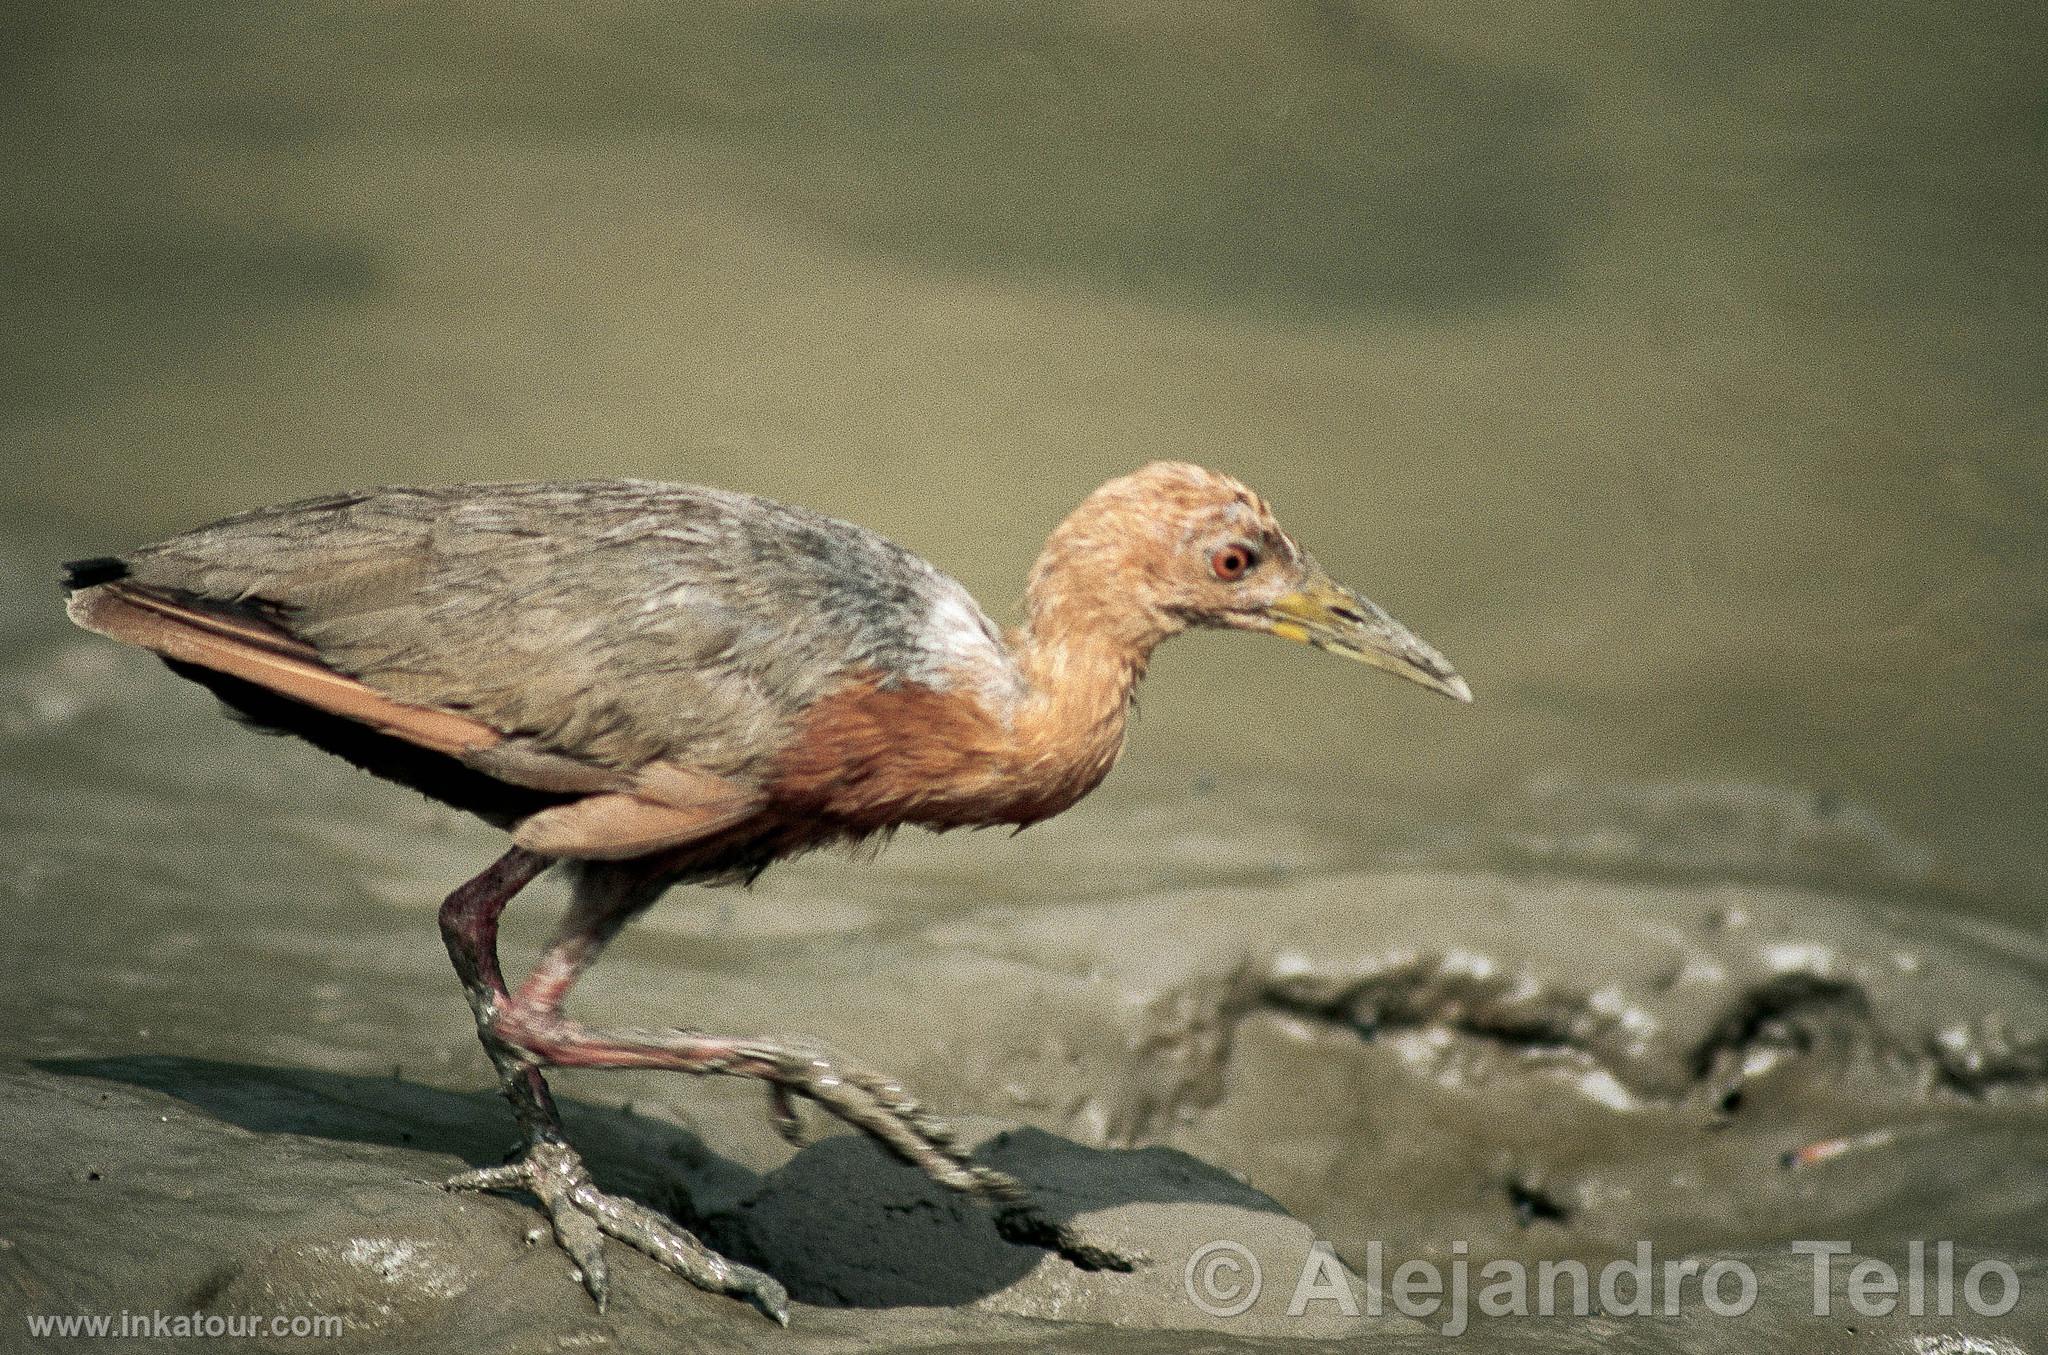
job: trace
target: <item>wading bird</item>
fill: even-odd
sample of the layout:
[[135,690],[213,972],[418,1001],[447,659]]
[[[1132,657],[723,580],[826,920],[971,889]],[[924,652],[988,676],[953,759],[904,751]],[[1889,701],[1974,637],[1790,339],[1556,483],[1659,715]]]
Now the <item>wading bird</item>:
[[[1101,781],[1119,754],[1134,688],[1159,642],[1196,625],[1267,632],[1380,667],[1464,702],[1471,692],[1436,650],[1323,572],[1243,483],[1201,467],[1161,461],[1103,485],[1055,529],[1029,577],[1026,621],[1004,635],[956,581],[874,532],[798,508],[734,492],[632,481],[377,488],[245,513],[151,546],[68,566],[69,613],[81,626],[153,651],[255,725],[286,732],[510,831],[513,847],[441,905],[439,925],[522,1138],[508,1163],[461,1174],[451,1187],[531,1192],[601,1308],[608,1289],[602,1237],[625,1241],[701,1287],[743,1297],[786,1322],[786,1294],[774,1278],[720,1256],[663,1215],[597,1188],[565,1136],[541,1070],[550,1066],[655,1068],[763,1079],[777,1125],[795,1137],[794,1097],[815,1102],[949,1187],[994,1200],[1006,1229],[1091,1264],[1118,1264],[1031,1211],[1018,1182],[979,1164],[896,1083],[806,1041],[590,1028],[563,1013],[567,992],[620,927],[674,884],[748,881],[777,859],[898,828],[1033,824],[1067,808]],[[498,915],[520,888],[557,862],[573,873],[572,906],[528,979],[509,989],[496,956]]]

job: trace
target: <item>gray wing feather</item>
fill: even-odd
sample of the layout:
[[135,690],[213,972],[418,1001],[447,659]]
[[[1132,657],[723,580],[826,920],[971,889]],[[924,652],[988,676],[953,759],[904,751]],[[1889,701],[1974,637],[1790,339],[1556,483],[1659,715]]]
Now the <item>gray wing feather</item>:
[[338,669],[402,701],[463,710],[540,748],[623,769],[668,757],[729,777],[759,770],[805,707],[858,670],[877,671],[889,680],[943,684],[948,654],[933,647],[927,620],[940,600],[962,601],[994,641],[994,631],[958,584],[873,531],[770,500],[712,489],[627,481],[372,489],[243,514],[124,556],[136,582],[224,604],[258,607]]

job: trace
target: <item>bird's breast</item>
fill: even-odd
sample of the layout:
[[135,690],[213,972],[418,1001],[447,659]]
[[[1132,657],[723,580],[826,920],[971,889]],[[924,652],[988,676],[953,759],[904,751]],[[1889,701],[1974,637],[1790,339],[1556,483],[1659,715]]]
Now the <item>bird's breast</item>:
[[1038,738],[1028,721],[1019,721],[1015,704],[983,692],[970,682],[938,687],[865,675],[812,704],[773,763],[767,789],[772,799],[786,810],[832,820],[862,832],[908,824],[939,828],[1037,822],[1071,805],[1103,779],[1121,746],[1121,725],[1104,737],[1057,746]]

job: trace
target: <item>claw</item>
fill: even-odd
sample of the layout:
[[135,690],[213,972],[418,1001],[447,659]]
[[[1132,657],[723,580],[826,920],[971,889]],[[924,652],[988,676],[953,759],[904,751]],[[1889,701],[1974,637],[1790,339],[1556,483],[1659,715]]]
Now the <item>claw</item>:
[[1152,1258],[1142,1252],[1128,1253],[1106,1244],[1087,1239],[1065,1221],[1054,1219],[1042,1213],[1027,1201],[1020,1201],[1000,1208],[995,1212],[998,1233],[1010,1241],[1054,1251],[1081,1270],[1129,1273]]
[[787,1290],[771,1276],[723,1257],[669,1219],[636,1202],[597,1190],[580,1156],[564,1142],[549,1140],[536,1143],[514,1162],[460,1173],[443,1184],[450,1190],[524,1190],[535,1196],[551,1221],[556,1242],[571,1259],[600,1313],[607,1307],[610,1283],[603,1241],[606,1235],[632,1246],[676,1274],[707,1291],[744,1298],[765,1315],[786,1326],[789,1321]]
[[768,1064],[771,1111],[779,1125],[795,1118],[793,1096],[802,1096],[823,1106],[941,1184],[995,1204],[998,1230],[1010,1239],[1054,1251],[1081,1269],[1128,1272],[1149,1259],[1085,1238],[1068,1223],[1046,1215],[1032,1203],[1027,1186],[1014,1176],[973,1161],[952,1126],[932,1115],[897,1082],[839,1059],[813,1044],[774,1046],[764,1043],[745,1050],[748,1057]]
[[[712,1036],[688,1030],[590,1032],[548,1013],[540,1030],[554,1060],[579,1066],[667,1067],[683,1072],[751,1077],[766,1082],[769,1117],[785,1138],[801,1146],[804,1139],[796,1099],[810,1100],[943,1186],[993,1204],[1005,1234],[1054,1250],[1082,1268],[1129,1270],[1140,1260],[1091,1242],[1035,1208],[1023,1181],[975,1161],[955,1130],[912,1097],[900,1083],[860,1066],[813,1042]],[[540,1197],[561,1230],[564,1211],[589,1213],[603,1232],[639,1248],[706,1290],[746,1296],[767,1315],[786,1321],[787,1295],[771,1278],[720,1258],[696,1239],[662,1221],[657,1232],[627,1203],[597,1194],[550,1120],[544,1137],[519,1165],[464,1174],[460,1182],[482,1190],[524,1185]],[[550,1168],[551,1153],[568,1155],[576,1172],[555,1193],[575,1195],[575,1205],[560,1203],[530,1181]],[[580,1260],[587,1251],[575,1236],[562,1236],[562,1247]],[[517,1106],[520,1083],[507,1083]],[[601,1301],[602,1274],[591,1288]],[[523,1038],[534,1038],[530,1020]]]
[[556,1241],[575,1266],[580,1280],[601,1314],[606,1309],[610,1287],[608,1268],[603,1255],[603,1234],[593,1220],[579,1209],[571,1206],[568,1199],[559,1197],[543,1197],[543,1203],[550,1216]]
[[573,1199],[605,1234],[631,1245],[703,1289],[745,1298],[766,1315],[787,1326],[789,1320],[787,1291],[780,1283],[763,1272],[732,1261],[709,1249],[692,1235],[646,1207],[621,1197],[603,1194],[587,1183],[575,1190]]

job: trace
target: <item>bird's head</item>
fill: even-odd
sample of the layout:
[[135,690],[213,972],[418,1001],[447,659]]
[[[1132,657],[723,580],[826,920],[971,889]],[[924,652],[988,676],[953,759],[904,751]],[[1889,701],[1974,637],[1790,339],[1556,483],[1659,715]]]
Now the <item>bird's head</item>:
[[1062,620],[1119,636],[1142,656],[1156,642],[1191,626],[1223,627],[1268,633],[1387,670],[1464,703],[1472,700],[1470,689],[1440,652],[1357,593],[1335,581],[1283,530],[1262,498],[1231,476],[1186,463],[1160,461],[1109,482],[1086,499],[1055,531],[1032,574],[1030,596],[1034,630]]

